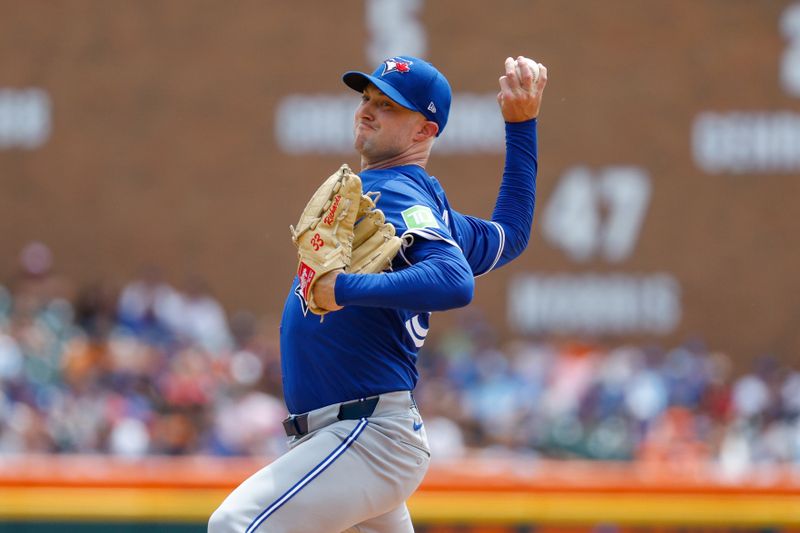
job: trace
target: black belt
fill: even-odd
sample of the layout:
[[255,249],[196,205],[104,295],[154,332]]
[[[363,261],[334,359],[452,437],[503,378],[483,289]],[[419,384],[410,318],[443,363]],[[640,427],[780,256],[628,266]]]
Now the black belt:
[[[372,397],[353,401],[340,404],[339,411],[337,416],[338,420],[356,420],[371,416],[374,412],[379,400],[379,396]],[[308,423],[308,413],[297,415],[291,415],[283,421],[283,426],[288,437],[305,435],[309,432]]]

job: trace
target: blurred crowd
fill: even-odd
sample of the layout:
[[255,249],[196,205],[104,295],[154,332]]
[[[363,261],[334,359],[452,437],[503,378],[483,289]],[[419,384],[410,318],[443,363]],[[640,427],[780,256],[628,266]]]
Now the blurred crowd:
[[434,450],[442,455],[462,454],[477,446],[485,454],[517,453],[543,457],[695,463],[717,462],[733,475],[756,463],[800,464],[800,368],[790,368],[769,355],[757,357],[738,371],[727,354],[709,350],[697,340],[667,350],[657,346],[627,345],[605,346],[582,341],[538,342],[515,340],[501,344],[479,312],[460,312],[458,323],[420,357],[423,377],[415,394],[422,406]]
[[[22,251],[20,274],[0,288],[0,453],[100,453],[134,457],[151,454],[274,455],[285,451],[277,319],[240,312],[228,315],[203,282],[195,278],[176,288],[151,266],[115,292],[97,284],[76,290],[54,272],[48,247],[32,242]],[[718,462],[733,472],[756,463],[800,463],[800,368],[790,368],[767,356],[755,357],[748,369],[737,369],[726,354],[709,350],[699,341],[668,349],[651,346],[619,346],[561,341],[500,339],[477,310],[454,311],[454,324],[426,343],[419,356],[420,384],[415,392],[435,457],[443,459],[473,454],[523,454],[543,457],[615,460]]]

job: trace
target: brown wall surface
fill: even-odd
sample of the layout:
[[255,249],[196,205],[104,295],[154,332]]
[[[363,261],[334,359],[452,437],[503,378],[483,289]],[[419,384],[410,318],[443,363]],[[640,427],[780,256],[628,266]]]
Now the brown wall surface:
[[[344,162],[358,167],[354,153],[290,153],[276,140],[277,109],[290,95],[324,95],[358,100],[339,80],[343,70],[375,68],[368,51],[379,27],[398,28],[421,30],[425,55],[447,75],[456,93],[492,94],[505,57],[524,53],[547,65],[550,76],[539,126],[540,169],[534,234],[528,249],[518,261],[478,281],[475,301],[502,330],[513,329],[507,301],[514,278],[526,275],[669,275],[679,283],[681,319],[664,332],[626,331],[613,338],[652,339],[669,345],[695,335],[741,359],[770,351],[787,360],[800,355],[800,254],[796,202],[800,192],[800,126],[781,137],[733,138],[736,154],[784,143],[784,157],[715,168],[699,163],[693,137],[700,114],[760,113],[770,117],[780,113],[797,122],[800,97],[781,82],[782,74],[794,72],[789,52],[800,46],[800,23],[787,14],[796,3],[776,0],[587,0],[578,2],[505,0],[441,0],[411,3],[413,25],[401,16],[397,26],[385,20],[393,11],[374,7],[381,2],[188,1],[79,0],[66,2],[0,0],[0,90],[42,89],[49,97],[50,131],[37,146],[0,146],[0,281],[13,277],[18,251],[31,239],[46,242],[53,250],[58,271],[83,284],[98,279],[119,287],[144,263],[160,264],[177,284],[189,273],[204,276],[229,310],[244,308],[279,314],[296,261],[287,230],[318,181]],[[613,262],[596,253],[575,260],[543,232],[543,218],[554,192],[572,168],[585,167],[595,176],[607,167],[639,168],[649,177],[650,194],[632,250]],[[490,214],[502,167],[503,153],[462,150],[435,152],[429,170],[441,180],[456,210],[485,217]],[[612,208],[603,203],[601,218]]]

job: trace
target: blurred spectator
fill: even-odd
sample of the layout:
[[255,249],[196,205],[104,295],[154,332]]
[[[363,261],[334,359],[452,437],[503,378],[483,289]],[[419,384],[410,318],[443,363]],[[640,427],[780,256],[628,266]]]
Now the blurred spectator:
[[77,326],[91,338],[106,339],[116,324],[116,297],[111,290],[99,283],[94,283],[84,287],[78,292],[75,303],[75,321]]
[[709,447],[698,433],[697,421],[690,410],[682,406],[675,406],[666,410],[646,435],[639,447],[638,456],[641,460],[661,462],[665,464],[680,465],[680,469],[690,465],[706,462],[711,459]]
[[736,415],[745,418],[755,417],[764,413],[769,405],[770,397],[770,392],[767,385],[761,377],[755,374],[747,374],[736,381],[733,388],[733,406]]
[[120,296],[118,304],[118,317],[120,325],[135,335],[155,343],[164,343],[170,340],[171,333],[179,322],[180,306],[180,295],[173,287],[164,280],[160,271],[156,266],[148,265],[141,269],[139,277],[125,285]]
[[54,258],[51,250],[45,243],[33,241],[26,244],[21,251],[18,258],[18,270],[10,285],[13,298],[18,312],[34,312],[58,299],[69,301],[73,298],[73,288],[69,281],[55,272],[54,267]]
[[204,348],[212,353],[218,353],[231,348],[231,336],[223,307],[212,295],[206,283],[198,277],[191,277],[186,284],[185,291],[175,304],[178,308],[175,313],[175,330],[179,337]]
[[281,400],[263,392],[252,390],[240,389],[231,394],[216,410],[213,423],[216,437],[214,452],[223,455],[279,455],[288,449],[285,443],[283,426],[281,422],[285,415],[285,409]]

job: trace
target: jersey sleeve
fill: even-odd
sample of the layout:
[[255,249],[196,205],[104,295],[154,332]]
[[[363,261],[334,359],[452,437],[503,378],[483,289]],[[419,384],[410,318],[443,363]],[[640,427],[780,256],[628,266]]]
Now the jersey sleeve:
[[453,232],[457,235],[465,257],[475,277],[481,276],[498,267],[504,257],[505,245],[505,230],[501,224],[471,216],[462,214],[456,211],[451,211],[451,221]]
[[403,241],[403,245],[398,255],[404,263],[409,265],[414,264],[409,252],[415,241],[419,239],[424,239],[430,241],[438,241],[454,247],[461,252],[461,248],[452,234],[448,220],[447,210],[440,206],[436,199],[417,188],[412,184],[401,180],[388,180],[380,184],[381,194],[376,207],[383,211],[387,221],[394,225],[397,234]]

